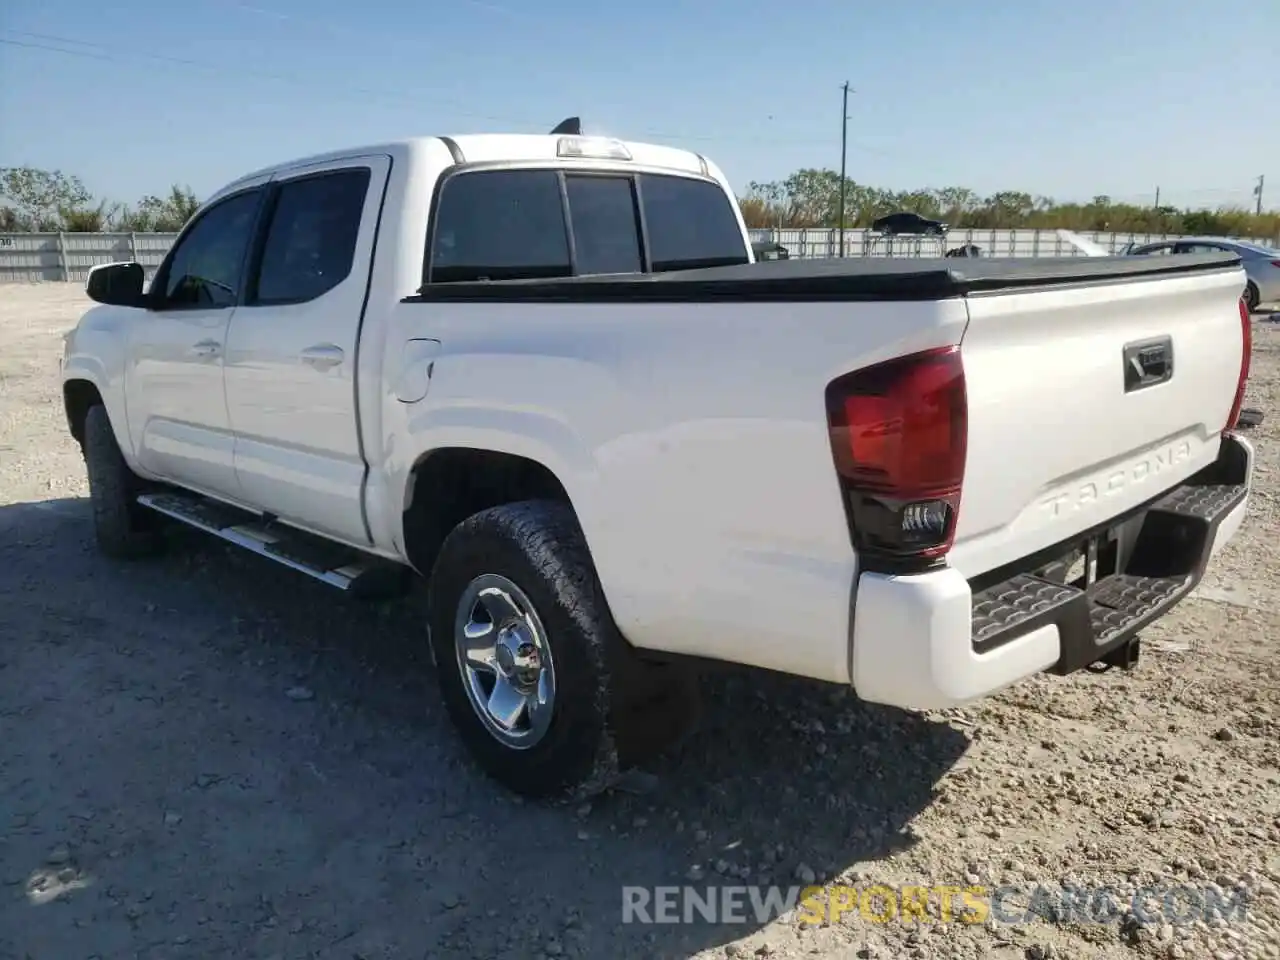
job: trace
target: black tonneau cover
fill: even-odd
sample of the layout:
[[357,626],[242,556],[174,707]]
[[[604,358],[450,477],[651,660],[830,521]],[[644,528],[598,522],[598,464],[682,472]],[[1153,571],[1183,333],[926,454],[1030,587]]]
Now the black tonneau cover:
[[769,301],[939,300],[978,293],[1112,282],[1226,269],[1240,264],[1239,256],[1225,252],[1158,257],[1148,256],[1035,258],[917,259],[862,258],[796,259],[649,274],[622,274],[546,279],[441,283],[426,284],[404,302],[462,301],[651,302]]

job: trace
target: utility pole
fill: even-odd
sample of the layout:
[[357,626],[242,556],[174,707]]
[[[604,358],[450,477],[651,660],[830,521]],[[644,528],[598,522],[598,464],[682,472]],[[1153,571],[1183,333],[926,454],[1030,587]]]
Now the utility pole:
[[839,218],[839,255],[842,259],[845,255],[845,219],[846,185],[847,129],[848,116],[847,107],[850,86],[847,80],[843,85],[842,108],[842,129],[839,204],[838,214]]
[[1157,211],[1160,206],[1160,186],[1157,186],[1155,192],[1155,198],[1154,207]]
[[1257,215],[1261,215],[1263,207],[1263,191],[1265,179],[1265,175],[1260,175],[1257,179],[1257,184],[1253,191],[1256,197],[1256,202],[1255,211]]

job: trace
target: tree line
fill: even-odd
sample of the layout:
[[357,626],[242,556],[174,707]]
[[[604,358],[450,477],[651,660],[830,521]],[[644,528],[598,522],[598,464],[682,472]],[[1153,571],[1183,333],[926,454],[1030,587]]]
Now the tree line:
[[[1255,213],[1241,208],[1198,209],[1126,204],[1100,194],[1087,203],[1066,203],[1020,191],[1001,191],[985,197],[963,186],[894,192],[845,179],[845,227],[868,227],[877,217],[904,209],[947,222],[953,228],[1053,229],[1064,228],[1081,231],[1222,235],[1280,238],[1280,212]],[[93,197],[78,177],[29,167],[0,168],[0,232],[177,232],[197,210],[200,203],[190,187],[174,184],[166,195],[147,195],[131,206]],[[750,183],[739,203],[749,228],[835,227],[839,225],[840,175],[834,170],[812,168],[799,170],[782,181]]]
[[201,204],[189,186],[173,185],[166,195],[146,195],[132,206],[94,197],[78,177],[65,174],[61,170],[47,171],[29,167],[0,168],[0,233],[43,232],[177,232],[191,217]]
[[[1123,203],[1101,194],[1084,203],[1067,203],[1021,191],[1000,191],[985,197],[964,186],[891,191],[845,179],[845,227],[868,227],[878,217],[897,211],[911,211],[960,229],[1064,229],[1105,232],[1280,237],[1280,212],[1254,212],[1243,208],[1196,209]],[[740,202],[748,227],[764,228],[839,227],[840,174],[832,169],[801,169],[780,182],[751,182]]]

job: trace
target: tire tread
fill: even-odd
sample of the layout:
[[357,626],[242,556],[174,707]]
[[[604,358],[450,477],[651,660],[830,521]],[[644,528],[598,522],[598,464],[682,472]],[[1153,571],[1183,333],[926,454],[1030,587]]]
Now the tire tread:
[[129,468],[121,452],[105,407],[97,403],[87,411],[84,435],[84,454],[89,482],[96,543],[103,554],[116,559],[136,559],[154,554],[158,547],[158,537],[135,500],[140,487],[139,479]]

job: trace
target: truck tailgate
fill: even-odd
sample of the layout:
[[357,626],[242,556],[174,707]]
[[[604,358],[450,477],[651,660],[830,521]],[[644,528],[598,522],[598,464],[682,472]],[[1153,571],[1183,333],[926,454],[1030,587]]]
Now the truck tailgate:
[[966,299],[970,318],[961,345],[967,392],[968,430],[965,476],[951,564],[971,578],[1072,538],[1154,498],[1214,461],[1237,388],[1242,354],[1240,299],[1244,277],[1238,266],[1208,265],[1202,271],[970,293]]

